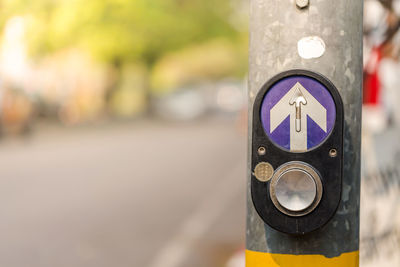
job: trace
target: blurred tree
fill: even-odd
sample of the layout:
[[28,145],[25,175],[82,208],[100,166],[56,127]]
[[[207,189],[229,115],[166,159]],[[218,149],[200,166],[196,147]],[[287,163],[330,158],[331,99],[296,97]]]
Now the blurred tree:
[[189,46],[185,48],[175,52],[168,53],[159,60],[154,66],[150,81],[153,94],[165,94],[176,90],[176,89],[208,81],[218,80],[225,77],[234,76],[241,77],[246,71],[247,54],[238,52],[238,47],[242,42],[232,43],[223,38],[217,38],[206,42]]
[[126,62],[139,61],[151,65],[165,52],[178,49],[190,44],[221,36],[232,38],[237,37],[237,32],[229,22],[230,8],[230,0],[107,0],[1,0],[1,6],[2,23],[8,17],[15,15],[27,16],[30,20],[28,34],[32,54],[40,56],[67,47],[76,46],[88,51],[97,59],[118,64]]
[[[98,61],[111,65],[113,75],[105,93],[105,102],[111,112],[125,116],[145,110],[151,94],[171,92],[179,86],[196,82],[200,79],[211,80],[227,76],[243,74],[247,60],[245,56],[247,34],[237,28],[243,22],[232,14],[240,7],[232,3],[240,0],[71,0],[0,0],[0,27],[4,26],[8,19],[14,16],[22,16],[26,24],[26,37],[31,58],[40,60],[47,56],[51,58],[61,51],[76,50],[89,54]],[[153,90],[149,90],[150,85]],[[170,69],[171,64],[174,68]]]

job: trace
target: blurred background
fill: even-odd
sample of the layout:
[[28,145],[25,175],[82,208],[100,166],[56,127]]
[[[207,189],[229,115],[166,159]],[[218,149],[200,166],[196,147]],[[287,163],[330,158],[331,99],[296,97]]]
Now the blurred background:
[[[244,266],[246,148],[247,128],[246,85],[248,37],[248,0],[134,0],[0,0],[0,234],[0,265],[10,267],[35,266],[138,266],[161,267],[196,266]],[[362,230],[362,266],[400,266],[400,104],[400,82],[400,1],[365,0],[364,89]]]

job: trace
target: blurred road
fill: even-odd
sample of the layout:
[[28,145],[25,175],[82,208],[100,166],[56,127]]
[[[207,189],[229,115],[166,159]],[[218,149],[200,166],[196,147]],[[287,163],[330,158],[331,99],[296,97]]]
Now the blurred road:
[[0,142],[0,266],[15,267],[128,266],[133,267],[222,266],[222,262],[244,243],[245,227],[245,163],[246,145],[245,136],[239,133],[234,122],[223,119],[208,119],[186,124],[173,124],[145,121],[74,129],[50,128],[39,129],[38,133],[25,140],[7,140]]

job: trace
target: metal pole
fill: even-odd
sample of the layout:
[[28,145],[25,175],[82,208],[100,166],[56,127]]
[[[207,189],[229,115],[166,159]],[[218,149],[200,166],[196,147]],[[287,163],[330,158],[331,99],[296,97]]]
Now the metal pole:
[[303,69],[321,73],[331,81],[339,91],[344,105],[344,151],[342,192],[340,204],[333,218],[324,227],[305,235],[288,235],[275,230],[265,224],[255,210],[250,191],[251,179],[251,145],[249,145],[248,175],[246,267],[267,266],[293,267],[298,266],[316,267],[329,266],[354,267],[359,265],[359,226],[361,110],[362,64],[362,26],[363,0],[337,0],[333,1],[323,0],[251,0],[250,19],[249,92],[249,144],[252,144],[252,118],[254,101],[258,92],[270,78],[282,72],[293,69]]

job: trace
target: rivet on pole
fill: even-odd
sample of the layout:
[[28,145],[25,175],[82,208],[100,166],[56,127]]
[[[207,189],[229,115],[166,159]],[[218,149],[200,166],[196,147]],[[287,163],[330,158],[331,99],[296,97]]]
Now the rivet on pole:
[[296,4],[298,8],[303,9],[309,6],[309,0],[296,0]]

